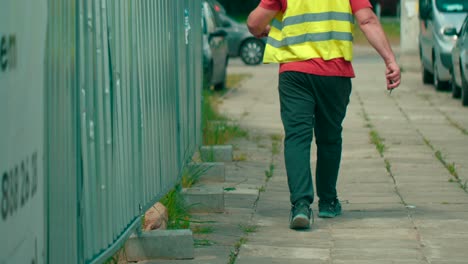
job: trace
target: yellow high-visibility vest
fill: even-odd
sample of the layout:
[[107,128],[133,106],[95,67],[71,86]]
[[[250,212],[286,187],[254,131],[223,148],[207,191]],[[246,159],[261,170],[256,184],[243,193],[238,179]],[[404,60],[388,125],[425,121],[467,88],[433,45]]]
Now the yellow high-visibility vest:
[[272,22],[270,31],[264,54],[264,63],[280,63],[309,60],[315,58],[321,58],[325,60],[329,60],[337,58],[343,58],[347,61],[351,61],[353,55],[352,47],[354,23],[351,6],[349,0],[287,0],[288,5],[284,13],[279,13]]

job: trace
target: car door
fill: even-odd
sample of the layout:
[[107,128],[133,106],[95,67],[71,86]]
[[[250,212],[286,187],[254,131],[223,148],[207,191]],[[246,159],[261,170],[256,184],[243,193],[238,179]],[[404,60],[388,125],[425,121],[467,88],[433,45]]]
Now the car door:
[[[461,78],[461,74],[464,72],[460,70],[465,66],[460,62],[464,60],[462,59],[464,46],[468,44],[467,40],[466,42],[466,37],[468,17],[467,17],[464,22],[462,27],[458,35],[458,39],[453,48],[452,53],[453,70],[452,73],[454,78],[453,79],[458,87],[462,87]],[[466,50],[465,53],[466,55]]]
[[208,39],[212,54],[213,64],[213,71],[212,80],[213,84],[220,82],[224,79],[226,63],[227,53],[227,43],[224,34],[218,34],[220,27],[220,21],[216,20],[216,15],[211,5],[205,2],[203,11],[205,12],[206,23],[208,34]]
[[461,74],[463,74],[463,76],[464,80],[468,81],[468,16],[467,16],[460,32],[459,38],[459,51],[460,55],[459,56],[460,60],[460,64],[459,66],[462,71]]
[[[433,62],[432,63],[433,37],[433,27],[434,27],[432,19],[433,13],[433,5],[432,0],[419,0],[419,4],[421,12],[420,13],[420,26],[419,45],[421,61],[424,67],[432,72],[432,68]],[[421,16],[426,11],[427,16]]]

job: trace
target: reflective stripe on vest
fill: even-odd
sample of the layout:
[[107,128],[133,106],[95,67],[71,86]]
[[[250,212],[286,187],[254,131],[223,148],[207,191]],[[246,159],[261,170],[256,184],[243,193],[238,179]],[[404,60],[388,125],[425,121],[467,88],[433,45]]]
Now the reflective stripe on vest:
[[314,58],[320,58],[327,60],[338,58],[343,58],[348,61],[352,61],[352,46],[354,21],[349,0],[288,0],[288,6],[284,14],[279,14],[272,22],[265,51],[264,60],[265,63],[274,62],[278,63],[307,60]]

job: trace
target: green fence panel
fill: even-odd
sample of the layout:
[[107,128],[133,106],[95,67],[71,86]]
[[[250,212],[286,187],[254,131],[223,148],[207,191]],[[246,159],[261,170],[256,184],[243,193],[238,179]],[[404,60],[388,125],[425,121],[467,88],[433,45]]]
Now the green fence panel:
[[177,182],[185,165],[201,143],[201,79],[202,74],[201,3],[197,0],[91,0],[71,1],[49,0],[49,15],[46,72],[47,80],[47,143],[49,147],[47,161],[48,185],[51,191],[48,197],[48,224],[49,228],[48,249],[48,263],[100,263],[117,251],[131,232],[140,225],[141,215],[152,205],[166,194]]
[[79,89],[77,78],[77,67],[78,50],[76,29],[77,25],[76,21],[77,13],[75,1],[48,0],[48,19],[46,57],[45,66],[45,119],[45,141],[46,153],[45,163],[47,179],[46,184],[47,201],[48,259],[47,263],[79,263],[80,226],[79,204],[81,184],[80,180],[81,168],[78,115]]

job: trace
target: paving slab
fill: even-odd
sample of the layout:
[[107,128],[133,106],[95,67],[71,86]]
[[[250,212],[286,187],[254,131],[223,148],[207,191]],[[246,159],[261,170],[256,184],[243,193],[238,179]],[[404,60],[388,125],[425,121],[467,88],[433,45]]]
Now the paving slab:
[[[248,264],[276,263],[287,264],[317,263],[338,264],[454,264],[467,263],[468,253],[465,246],[468,239],[468,193],[460,188],[459,184],[449,181],[453,176],[434,154],[439,150],[448,163],[454,163],[461,180],[468,180],[468,135],[461,132],[468,129],[468,109],[463,107],[447,93],[436,92],[433,87],[421,83],[420,73],[404,72],[401,86],[390,95],[385,89],[384,68],[381,58],[367,48],[358,47],[354,64],[357,78],[353,79],[353,89],[343,132],[343,151],[338,188],[339,196],[343,206],[343,215],[332,220],[317,218],[317,202],[312,205],[315,221],[310,230],[300,232],[288,229],[290,209],[289,194],[282,145],[279,153],[272,154],[271,135],[284,135],[281,122],[277,86],[277,65],[264,65],[246,68],[239,60],[231,59],[228,74],[246,74],[253,76],[223,95],[220,110],[250,132],[248,137],[233,141],[234,155],[243,153],[247,160],[226,163],[226,186],[236,187],[225,194],[225,211],[217,214],[195,214],[195,219],[213,227],[213,233],[193,236],[217,242],[212,247],[195,247],[195,258],[184,263],[229,263],[237,243],[243,238],[235,263]],[[386,147],[381,156],[372,143],[369,134],[372,130],[377,131]],[[313,175],[315,170],[316,145],[312,143],[311,162]],[[273,177],[267,180],[264,173],[274,164]],[[253,232],[245,233],[240,224],[255,227]]]

